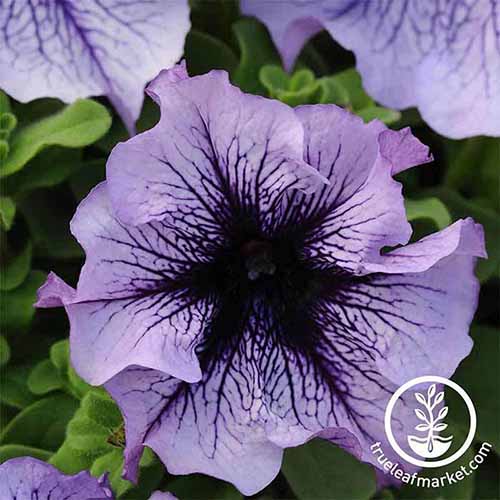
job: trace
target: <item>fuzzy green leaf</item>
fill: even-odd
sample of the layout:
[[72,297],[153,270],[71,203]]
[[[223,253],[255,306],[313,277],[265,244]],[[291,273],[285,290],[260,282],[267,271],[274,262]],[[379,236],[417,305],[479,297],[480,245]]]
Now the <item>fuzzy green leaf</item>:
[[56,114],[48,117],[18,130],[12,137],[10,144],[11,148],[9,155],[0,170],[0,177],[7,176],[19,170],[40,151],[49,146],[57,146],[77,148],[92,144],[106,133],[111,124],[111,117],[106,108],[97,102],[87,99],[77,101]]
[[29,326],[35,311],[33,305],[36,299],[36,293],[38,289],[44,282],[46,278],[46,274],[40,271],[32,271],[21,285],[14,289],[9,291],[2,291],[0,294],[0,326],[6,330],[24,330]]
[[0,227],[8,231],[12,226],[16,212],[16,206],[14,202],[11,198],[2,196],[0,198]]
[[358,500],[369,499],[375,493],[376,487],[373,469],[368,465],[361,462],[340,448],[324,440],[316,439],[302,446],[286,449],[282,470],[292,489],[300,500],[309,500],[322,499],[339,500],[349,498],[354,498]]
[[61,394],[47,397],[36,402],[24,409],[9,422],[0,435],[0,444],[20,444],[48,450],[57,450],[64,440],[66,426],[78,407],[78,402],[74,398]]
[[5,266],[0,276],[0,290],[5,291],[9,291],[14,289],[21,285],[26,278],[30,270],[32,254],[32,248],[30,242],[25,246],[24,250],[10,260]]
[[49,359],[47,359],[38,363],[33,369],[28,377],[27,384],[30,391],[37,395],[43,395],[49,392],[63,388],[63,382],[55,367]]

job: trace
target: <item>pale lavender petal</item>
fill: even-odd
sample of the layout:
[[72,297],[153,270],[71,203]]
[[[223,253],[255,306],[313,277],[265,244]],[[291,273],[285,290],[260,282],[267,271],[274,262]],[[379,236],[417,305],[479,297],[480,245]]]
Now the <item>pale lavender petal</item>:
[[162,69],[173,65],[182,55],[185,37],[190,27],[188,1],[177,0],[166,5],[162,0],[121,2],[116,0],[104,2],[93,0],[82,2],[71,0],[33,3],[27,0],[4,0],[0,12],[0,87],[17,100],[25,102],[42,97],[56,97],[66,102],[72,102],[78,98],[99,95],[108,96],[130,130],[134,130],[134,123],[140,113],[145,85]]
[[166,492],[156,491],[150,496],[149,500],[179,500],[174,495],[169,492]]
[[71,224],[72,231],[86,251],[87,259],[81,274],[76,293],[67,293],[71,289],[52,276],[40,291],[39,302],[46,307],[60,305],[57,300],[65,305],[71,324],[70,340],[73,365],[80,375],[91,384],[99,385],[129,365],[139,365],[161,370],[183,379],[191,381],[198,380],[201,375],[195,352],[197,337],[209,320],[213,305],[210,299],[200,298],[175,279],[202,258],[203,245],[192,245],[178,234],[172,234],[159,222],[137,227],[125,227],[110,210],[106,184],[102,183],[94,189],[80,205]]
[[[320,0],[286,3],[273,7],[265,0],[249,0],[243,3],[245,12],[256,15],[268,26],[288,68],[292,65],[301,45],[307,37],[293,26],[322,25],[341,45],[355,53],[357,65],[368,93],[385,106],[400,109],[416,106],[430,126],[445,136],[460,138],[478,135],[500,136],[500,121],[497,116],[500,105],[500,6],[496,0],[473,0],[469,2],[458,0],[439,2],[434,0],[386,2],[382,0],[353,0],[332,3]],[[296,37],[292,43],[288,42],[294,51],[289,51],[283,44],[287,35]]]
[[[323,28],[320,21],[321,9],[321,2],[308,0],[281,1],[269,0],[241,0],[240,5],[243,14],[257,17],[267,25],[274,42],[282,56],[284,65],[287,71],[291,70],[297,57],[306,41]],[[345,2],[348,0],[340,0]]]
[[65,302],[69,302],[74,298],[76,291],[68,285],[59,277],[55,273],[50,272],[45,283],[40,287],[37,293],[37,301],[34,305],[39,308],[48,308],[64,306]]
[[74,500],[93,499],[97,500],[112,499],[113,496],[106,478],[96,479],[85,471],[72,476],[65,475],[51,465],[31,457],[22,457],[9,460],[0,465],[0,499],[5,500]]
[[165,88],[173,84],[183,80],[189,78],[187,71],[185,60],[170,69],[163,69],[154,80],[150,82],[146,89],[146,93],[159,105],[161,104],[161,95],[165,92]]
[[112,204],[119,218],[125,222],[135,224],[164,219],[173,225],[189,226],[193,232],[200,223],[214,233],[222,234],[227,231],[229,214],[236,212],[254,212],[257,219],[267,216],[279,202],[284,192],[291,188],[306,189],[317,185],[318,173],[302,162],[303,130],[292,109],[282,103],[243,93],[229,83],[227,72],[213,71],[205,75],[172,81],[166,72],[154,81],[151,91],[161,103],[161,120],[154,128],[114,147],[107,164],[107,176]]
[[201,384],[186,384],[157,371],[130,368],[107,383],[106,387],[119,405],[125,418],[127,439],[126,460],[130,461],[126,468],[127,478],[134,479],[136,472],[136,455],[143,444],[153,448],[171,474],[185,474],[200,472],[231,482],[245,495],[254,494],[270,483],[279,472],[283,450],[266,439],[261,414],[265,416],[265,408],[260,408],[257,400],[253,401],[249,390],[252,383],[250,366],[245,366],[241,353],[234,353],[228,367],[220,360]]
[[366,126],[360,118],[334,105],[298,107],[295,111],[305,127],[304,159],[330,181],[313,195],[305,197],[298,192],[290,196],[287,208],[283,215],[283,225],[292,221],[303,226],[306,234],[304,241],[304,252],[317,263],[333,264],[351,272],[362,272],[364,262],[370,262],[377,258],[383,247],[407,243],[411,234],[411,228],[407,220],[400,184],[392,179],[393,175],[416,164],[430,161],[429,149],[411,135],[409,129],[390,131],[380,122],[374,121]]
[[483,229],[481,225],[475,223],[470,217],[459,221],[437,233],[432,234],[413,244],[398,248],[382,255],[377,261],[364,264],[364,271],[371,272],[397,273],[416,272],[426,271],[443,258],[452,254],[459,255],[471,255],[486,258],[486,254]]

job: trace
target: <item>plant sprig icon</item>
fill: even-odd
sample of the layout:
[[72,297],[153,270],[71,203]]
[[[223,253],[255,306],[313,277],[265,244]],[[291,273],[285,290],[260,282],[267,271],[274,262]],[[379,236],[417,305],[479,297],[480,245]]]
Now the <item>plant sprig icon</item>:
[[414,409],[417,418],[423,422],[416,425],[415,430],[426,433],[425,437],[414,436],[412,435],[408,436],[408,442],[413,451],[421,457],[430,458],[435,458],[444,454],[450,447],[452,442],[453,436],[443,437],[438,434],[449,426],[443,421],[448,413],[448,406],[442,406],[435,416],[438,405],[444,401],[444,391],[436,393],[436,384],[432,384],[427,391],[427,397],[420,392],[415,393],[416,400],[424,407],[425,411],[419,408]]

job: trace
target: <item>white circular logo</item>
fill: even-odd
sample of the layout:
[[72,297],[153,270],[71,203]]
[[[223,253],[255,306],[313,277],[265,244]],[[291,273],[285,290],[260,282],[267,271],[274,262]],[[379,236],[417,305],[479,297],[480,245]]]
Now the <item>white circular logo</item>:
[[[475,434],[477,421],[475,409],[471,399],[462,387],[452,381],[440,376],[423,376],[412,379],[401,386],[392,396],[385,411],[385,431],[390,444],[396,453],[402,458],[411,464],[425,468],[435,468],[447,465],[453,462],[463,455],[472,443]],[[444,401],[444,391],[436,390],[437,384],[444,384],[456,391],[464,401],[469,413],[469,431],[465,440],[460,448],[450,456],[441,460],[427,461],[413,457],[403,450],[395,439],[392,429],[391,419],[394,408],[399,398],[410,388],[423,383],[431,384],[424,393],[416,392],[414,396],[415,400],[414,412],[419,421],[415,428],[415,434],[407,436],[408,445],[417,456],[427,459],[437,458],[445,454],[451,446],[453,439],[453,435],[441,434],[447,427],[445,420],[448,413],[448,407],[440,404]]]

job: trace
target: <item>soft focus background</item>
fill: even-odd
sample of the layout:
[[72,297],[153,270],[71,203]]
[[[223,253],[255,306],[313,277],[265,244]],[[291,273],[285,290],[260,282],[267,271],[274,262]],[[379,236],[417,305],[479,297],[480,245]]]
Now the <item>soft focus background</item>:
[[[183,499],[237,499],[242,497],[231,485],[202,475],[169,476],[151,451],[144,454],[138,488],[120,478],[124,437],[120,413],[104,391],[87,386],[71,368],[68,357],[68,324],[64,310],[34,310],[35,290],[41,285],[50,269],[74,286],[84,255],[69,231],[69,222],[78,203],[105,175],[105,161],[114,144],[128,137],[123,125],[105,98],[85,99],[68,106],[54,99],[40,99],[27,104],[16,103],[0,91],[0,162],[13,168],[0,170],[2,189],[0,200],[1,265],[0,360],[1,369],[0,414],[0,463],[12,457],[28,455],[49,461],[68,474],[89,468],[95,476],[109,469],[111,482],[119,498],[146,499],[155,488],[167,489]],[[499,499],[500,403],[499,309],[500,261],[500,139],[478,137],[461,141],[448,140],[432,131],[412,108],[402,113],[381,107],[364,93],[352,54],[339,47],[324,31],[306,45],[291,76],[282,72],[277,52],[265,27],[253,19],[241,17],[237,3],[193,0],[191,14],[192,27],[185,43],[185,57],[190,75],[203,73],[215,68],[228,70],[233,82],[245,91],[275,98],[292,106],[310,103],[334,103],[348,108],[368,121],[377,117],[393,128],[411,126],[415,135],[431,148],[435,162],[399,175],[407,201],[407,214],[415,230],[414,239],[442,228],[460,217],[471,216],[485,228],[489,260],[479,262],[477,273],[482,284],[479,305],[471,333],[475,343],[472,354],[463,361],[453,378],[471,395],[478,413],[477,440],[493,443],[496,450],[475,473],[452,487],[431,490],[413,488],[376,490],[373,470],[331,444],[315,442],[286,452],[282,472],[270,486],[253,498],[266,499],[342,499],[357,500],[402,498]],[[152,127],[159,117],[156,105],[147,97],[138,124],[139,131]],[[463,433],[468,422],[457,421],[452,408],[448,420],[455,434]],[[449,470],[455,470],[474,455],[473,448]],[[424,475],[436,474],[431,468]]]

